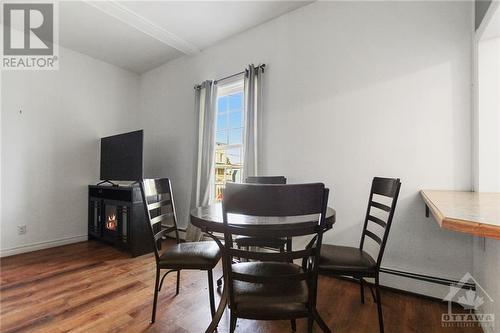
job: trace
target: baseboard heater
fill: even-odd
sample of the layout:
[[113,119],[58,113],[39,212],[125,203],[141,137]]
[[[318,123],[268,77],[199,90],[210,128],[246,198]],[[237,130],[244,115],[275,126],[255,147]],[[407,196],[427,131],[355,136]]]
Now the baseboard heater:
[[476,284],[468,282],[464,283],[457,280],[448,279],[442,278],[426,275],[409,272],[398,270],[381,267],[380,272],[388,274],[394,275],[427,282],[443,285],[450,286],[461,286],[462,289],[476,290]]

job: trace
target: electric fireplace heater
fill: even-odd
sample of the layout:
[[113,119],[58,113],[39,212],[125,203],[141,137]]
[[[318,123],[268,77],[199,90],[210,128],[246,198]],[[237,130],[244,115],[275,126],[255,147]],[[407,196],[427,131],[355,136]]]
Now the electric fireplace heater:
[[133,256],[141,255],[152,251],[152,246],[150,237],[145,220],[145,213],[139,186],[105,186],[89,185],[89,218],[88,229],[89,239],[94,239],[103,241],[115,247],[128,252]]
[[104,209],[103,232],[103,237],[109,241],[115,243],[119,245],[125,245],[128,241],[127,233],[128,225],[127,221],[130,219],[128,218],[129,207],[127,203],[121,203],[113,202],[108,200],[104,200]]

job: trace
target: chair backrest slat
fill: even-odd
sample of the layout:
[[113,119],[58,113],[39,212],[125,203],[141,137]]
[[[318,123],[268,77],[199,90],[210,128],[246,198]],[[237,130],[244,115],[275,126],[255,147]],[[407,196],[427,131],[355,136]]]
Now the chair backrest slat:
[[150,203],[152,204],[148,204],[148,209],[150,210],[157,209],[162,207],[171,205],[171,202],[170,197],[169,199],[159,200],[161,201]]
[[[229,294],[230,304],[234,304],[233,287],[234,281],[243,281],[253,283],[273,283],[292,280],[298,281],[307,279],[310,287],[310,297],[316,297],[317,271],[329,191],[321,183],[289,185],[275,184],[242,184],[226,183],[222,205],[223,209],[224,233],[226,250],[224,254],[226,263],[231,263],[235,257],[244,260],[271,262],[291,262],[296,259],[301,259],[304,264],[302,269],[293,270],[282,275],[264,276],[234,272],[231,264],[227,264]],[[258,252],[235,248],[233,241],[233,235],[239,235],[261,238],[270,238],[302,236],[307,235],[313,236],[316,240],[314,244],[303,249],[293,249],[284,253],[272,252]],[[238,214],[260,218],[255,224],[249,224],[256,219],[240,220],[230,214]],[[274,217],[273,221],[281,221],[284,223],[265,224],[266,217]],[[307,216],[305,223],[303,219],[294,220],[299,216]]]
[[144,192],[146,196],[147,197],[154,196],[160,194],[170,194],[171,189],[170,186],[170,182],[168,178],[159,178],[155,179],[145,179],[141,182],[144,186]]
[[387,223],[381,219],[371,215],[368,215],[368,220],[369,220],[376,223],[382,227],[385,228],[387,225]]
[[398,188],[397,184],[399,181],[399,179],[385,178],[379,177],[375,177],[372,184],[372,193],[375,194],[382,195],[387,197],[394,198],[397,192],[398,192]]
[[[363,231],[360,243],[360,249],[364,248],[366,236],[375,241],[379,246],[377,258],[377,267],[380,267],[381,262],[385,248],[393,218],[400,190],[401,184],[399,179],[375,177],[372,182],[370,194],[364,225]],[[380,236],[369,230],[368,229],[369,223],[377,224],[382,230],[382,235]],[[374,195],[378,195],[386,197],[390,204],[386,204],[374,201]],[[386,215],[386,218],[375,216],[376,211],[372,211],[372,208],[376,208],[382,211],[382,215]]]
[[240,186],[227,186],[224,192],[224,199],[223,204],[226,210],[231,213],[242,214],[256,216],[292,216],[313,214],[317,214],[321,212],[321,204],[323,197],[323,193],[324,185],[319,183],[311,184],[277,185],[237,184]]
[[371,206],[375,207],[376,208],[380,209],[384,211],[389,212],[391,211],[391,207],[384,204],[379,203],[374,201],[371,201]]
[[369,237],[380,245],[382,244],[382,239],[369,230],[365,230],[364,233],[366,234],[364,235]]
[[[180,242],[177,225],[177,221],[174,201],[171,183],[168,178],[161,178],[157,179],[145,179],[140,183],[146,218],[151,233],[151,237],[156,260],[160,261],[161,239],[166,235],[174,231],[177,243]],[[163,224],[164,221],[168,221],[170,225]]]
[[305,257],[309,257],[314,255],[315,248],[311,248],[297,251],[287,252],[274,253],[266,252],[258,252],[246,250],[236,249],[231,249],[229,254],[233,257],[243,258],[251,260],[268,261],[289,262],[296,259],[300,259]]
[[[308,222],[306,223],[302,223],[282,224],[275,226],[271,226],[263,224],[258,226],[250,225],[242,225],[230,224],[226,227],[228,232],[235,235],[259,238],[269,238],[272,233],[274,238],[280,238],[289,236],[292,237],[303,236],[313,234],[318,231],[318,224],[315,222]],[[318,222],[319,220],[319,214],[318,216]]]
[[151,219],[150,223],[153,225],[160,223],[164,221],[169,220],[172,218],[173,218],[174,214],[173,212],[169,212],[167,213],[161,214]]
[[251,176],[246,178],[245,183],[260,184],[286,184],[287,180],[286,177],[282,176]]

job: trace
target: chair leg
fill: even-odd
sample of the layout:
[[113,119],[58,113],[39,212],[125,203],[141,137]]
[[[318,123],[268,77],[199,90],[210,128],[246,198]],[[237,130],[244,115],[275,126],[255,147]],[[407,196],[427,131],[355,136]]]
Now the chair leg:
[[296,321],[295,319],[291,319],[291,327],[293,332],[296,332]]
[[164,280],[168,274],[172,272],[176,272],[176,270],[170,270],[166,272],[162,277],[160,281],[158,290],[161,291]]
[[360,285],[360,289],[361,303],[363,304],[365,303],[364,296],[364,281],[362,277],[361,277],[359,281]]
[[314,320],[311,314],[308,318],[307,325],[307,332],[309,333],[313,333],[313,328]]
[[368,284],[372,297],[374,303],[377,303],[377,301],[375,293],[371,284]]
[[156,278],[155,283],[154,296],[152,314],[151,323],[154,323],[156,314],[157,301],[159,290],[158,290],[160,275],[160,270],[158,266],[156,269]]
[[235,316],[234,311],[231,310],[230,313],[230,333],[232,333],[234,332],[236,327],[237,319],[236,314]]
[[379,277],[377,276],[375,279],[376,296],[377,300],[378,317],[379,321],[379,329],[380,333],[383,333],[384,331],[383,317],[382,310],[382,305],[380,293],[379,281]]
[[313,316],[315,320],[318,324],[322,330],[322,331],[326,333],[330,333],[331,331],[324,321],[323,320],[317,311],[317,309],[313,309]]
[[215,302],[214,293],[213,278],[213,274],[212,270],[208,270],[208,288],[209,292],[210,308],[212,316],[212,318],[214,317],[215,313]]
[[180,294],[179,293],[180,281],[180,270],[177,271],[176,287],[176,295]]

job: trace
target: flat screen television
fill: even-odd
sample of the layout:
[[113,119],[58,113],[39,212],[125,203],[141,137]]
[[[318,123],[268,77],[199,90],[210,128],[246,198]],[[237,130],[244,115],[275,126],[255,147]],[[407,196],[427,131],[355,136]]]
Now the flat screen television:
[[143,179],[143,143],[144,133],[142,129],[137,131],[101,138],[100,179],[109,181],[113,180],[118,181],[138,181]]

